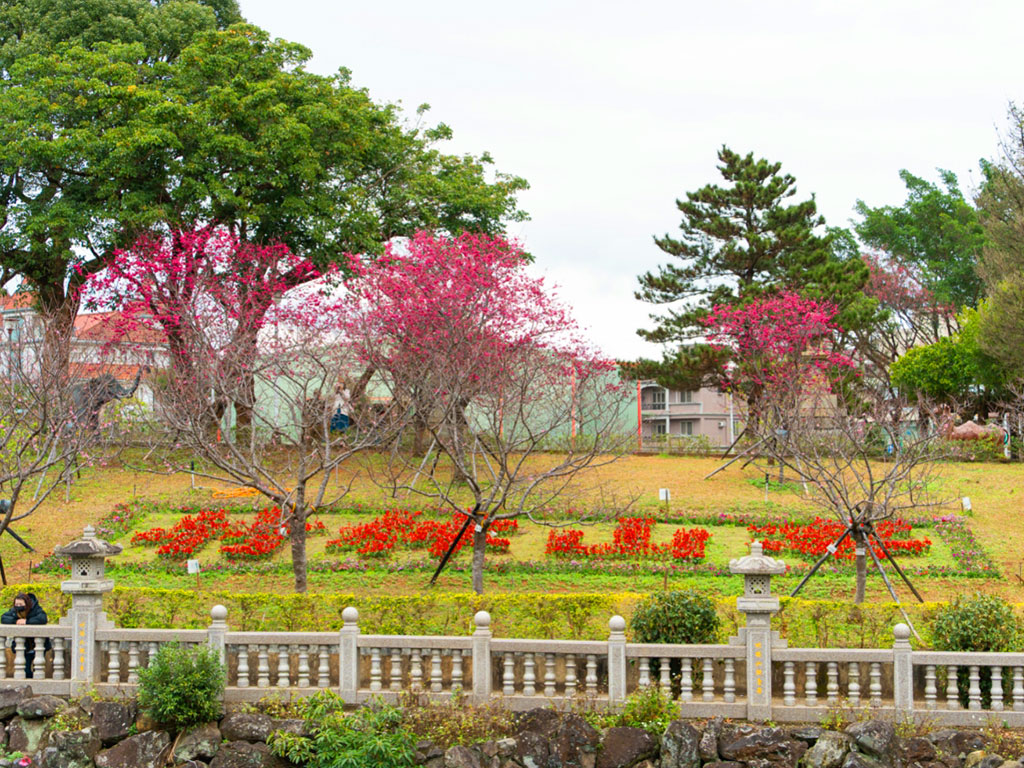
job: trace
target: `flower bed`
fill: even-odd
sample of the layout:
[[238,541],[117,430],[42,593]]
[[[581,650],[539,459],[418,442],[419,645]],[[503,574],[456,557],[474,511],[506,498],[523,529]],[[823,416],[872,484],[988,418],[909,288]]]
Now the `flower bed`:
[[587,546],[583,542],[584,531],[577,529],[553,529],[549,534],[545,551],[549,555],[567,559],[590,558],[618,559],[649,558],[697,561],[704,559],[706,542],[712,536],[707,530],[700,528],[686,529],[681,527],[675,531],[671,543],[651,543],[651,530],[658,523],[652,518],[619,518],[613,534],[613,542]]
[[[457,554],[464,546],[472,544],[473,528],[468,526],[459,537],[466,518],[460,513],[452,514],[448,520],[418,520],[423,515],[421,511],[390,510],[368,522],[343,526],[339,530],[339,537],[327,542],[326,551],[338,553],[350,552],[367,557],[386,557],[397,549],[419,549],[426,548],[433,557],[442,557],[457,539],[454,550]],[[518,522],[514,520],[496,520],[489,525],[486,540],[487,550],[506,554],[511,544],[510,538],[493,536],[492,533],[514,534],[518,529]]]
[[[847,528],[841,521],[817,517],[809,524],[794,523],[759,525],[749,525],[748,530],[755,539],[760,539],[766,552],[776,553],[785,552],[794,554],[804,559],[819,559]],[[913,527],[908,523],[898,519],[878,522],[875,529],[887,549],[894,555],[925,555],[930,551],[931,542],[928,538],[918,539],[909,538]],[[855,543],[852,536],[846,536],[837,547],[833,557],[840,560],[853,560],[855,556]],[[877,557],[882,558],[886,555],[878,544],[871,542]]]

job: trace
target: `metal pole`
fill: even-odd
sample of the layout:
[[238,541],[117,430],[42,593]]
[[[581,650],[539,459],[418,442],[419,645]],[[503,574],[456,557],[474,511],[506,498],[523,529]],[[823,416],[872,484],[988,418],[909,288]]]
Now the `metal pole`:
[[922,597],[889,552],[882,539],[872,527],[868,532],[870,536],[874,536],[888,560],[892,563],[893,567],[921,603],[925,602]]
[[466,520],[458,534],[454,539],[442,558],[438,566],[429,583],[432,586],[453,554],[469,525],[474,521],[479,510],[479,503],[477,503],[471,513],[467,514]]
[[851,523],[840,537],[832,544],[828,547],[826,552],[815,564],[812,568],[805,576],[789,596],[794,598],[799,591],[829,557],[835,553],[839,546],[852,531],[854,525]]

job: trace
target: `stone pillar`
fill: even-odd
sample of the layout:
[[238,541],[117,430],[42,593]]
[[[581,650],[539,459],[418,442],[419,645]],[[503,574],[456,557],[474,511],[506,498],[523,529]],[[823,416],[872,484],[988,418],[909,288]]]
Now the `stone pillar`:
[[349,606],[342,611],[343,626],[340,632],[339,657],[339,694],[347,703],[357,703],[359,682],[359,655],[358,642],[359,634],[358,619],[359,615],[356,608]]
[[626,699],[626,675],[627,671],[626,658],[626,642],[625,631],[626,623],[623,617],[615,614],[609,621],[610,634],[608,642],[608,689],[609,705],[614,706],[621,705]]
[[771,653],[773,644],[778,642],[770,626],[771,616],[780,609],[778,598],[771,595],[770,584],[772,575],[786,572],[784,563],[764,555],[762,543],[754,540],[750,546],[750,555],[730,561],[730,572],[744,576],[744,595],[737,600],[737,608],[746,615],[746,626],[740,635],[746,646],[746,669],[747,719],[764,721],[772,719],[772,668]]
[[67,614],[59,620],[62,626],[70,626],[72,630],[68,651],[71,663],[71,694],[75,695],[90,688],[98,681],[100,673],[96,636],[97,630],[114,628],[102,609],[103,595],[111,591],[114,585],[113,580],[105,577],[105,558],[121,553],[122,548],[97,538],[93,526],[86,526],[82,538],[55,550],[56,554],[69,557],[71,561],[70,577],[61,584],[62,591],[71,595],[71,606]]
[[490,629],[491,617],[487,611],[479,611],[474,616],[475,629],[472,638],[472,688],[474,700],[477,704],[484,704],[491,698],[492,686],[491,644],[492,634]]
[[912,649],[909,639],[911,634],[910,627],[904,623],[899,623],[894,626],[893,663],[893,676],[894,706],[897,711],[909,713],[913,711],[913,682]]
[[226,622],[227,614],[227,610],[225,606],[219,604],[213,606],[211,610],[211,623],[208,629],[208,642],[211,648],[217,651],[220,660],[227,668],[226,642],[226,634],[228,627]]

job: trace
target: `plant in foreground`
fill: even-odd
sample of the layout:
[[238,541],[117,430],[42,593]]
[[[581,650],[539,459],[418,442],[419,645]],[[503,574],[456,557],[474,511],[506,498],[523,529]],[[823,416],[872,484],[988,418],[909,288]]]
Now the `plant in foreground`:
[[219,719],[222,711],[221,698],[225,686],[226,671],[216,651],[208,646],[184,646],[170,644],[161,646],[146,668],[141,668],[138,673],[139,679],[138,697],[140,709],[158,723],[180,730],[195,725]]

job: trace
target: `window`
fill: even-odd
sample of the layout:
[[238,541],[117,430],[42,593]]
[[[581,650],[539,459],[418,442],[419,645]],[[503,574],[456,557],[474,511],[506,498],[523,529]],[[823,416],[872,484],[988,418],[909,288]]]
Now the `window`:
[[664,409],[666,406],[665,390],[660,388],[651,390],[650,404],[650,409]]
[[680,391],[679,394],[679,402],[681,403],[688,404],[693,402],[693,397],[694,393],[691,391]]
[[692,436],[694,432],[693,428],[695,422],[691,420],[680,421],[680,434],[690,436]]
[[664,422],[659,422],[654,425],[654,431],[655,435],[666,435],[666,426]]

